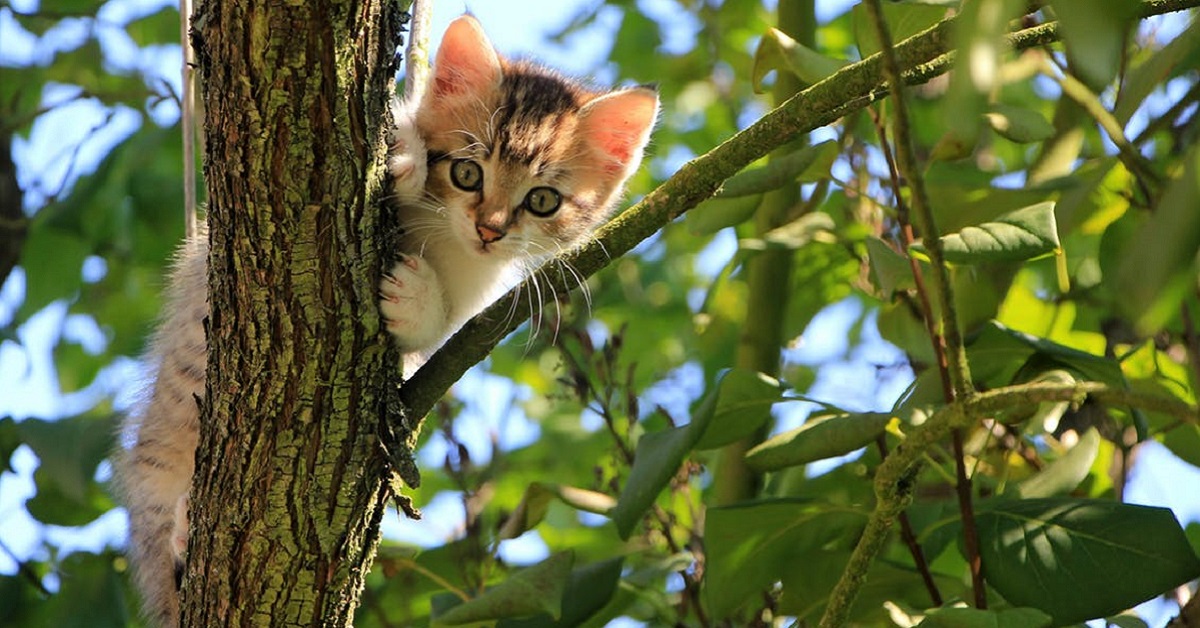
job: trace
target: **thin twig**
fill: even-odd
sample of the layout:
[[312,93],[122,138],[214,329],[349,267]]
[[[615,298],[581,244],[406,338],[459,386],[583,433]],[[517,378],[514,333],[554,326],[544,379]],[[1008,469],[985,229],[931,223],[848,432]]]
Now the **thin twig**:
[[407,50],[404,100],[414,102],[421,97],[427,84],[430,71],[429,44],[429,32],[433,0],[414,0],[410,7],[411,20]]
[[[898,515],[901,531],[901,537],[908,548],[917,569],[920,574],[932,601],[933,606],[938,607],[943,604],[943,599],[931,572],[922,548],[917,539],[909,519],[904,511],[900,511]],[[882,459],[886,459],[889,453],[885,437],[881,434],[876,440],[876,445]]]
[[195,55],[190,39],[191,22],[193,11],[192,0],[180,0],[180,38],[183,56],[181,71],[182,79],[181,120],[183,151],[183,173],[185,225],[185,235],[189,240],[195,237],[198,231],[197,212],[195,148],[196,137],[195,130],[197,122],[195,114]]

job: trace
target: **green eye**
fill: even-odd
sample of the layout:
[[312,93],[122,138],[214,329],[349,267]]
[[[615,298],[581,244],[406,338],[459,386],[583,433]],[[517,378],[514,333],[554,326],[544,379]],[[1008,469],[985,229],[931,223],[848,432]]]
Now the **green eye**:
[[529,191],[525,199],[525,206],[532,213],[539,216],[546,217],[550,216],[560,208],[561,202],[561,196],[558,191],[553,188],[547,187],[538,187]]
[[451,165],[450,171],[451,179],[455,186],[466,191],[477,191],[481,189],[483,184],[483,174],[481,166],[474,161],[465,159],[460,159],[454,161]]

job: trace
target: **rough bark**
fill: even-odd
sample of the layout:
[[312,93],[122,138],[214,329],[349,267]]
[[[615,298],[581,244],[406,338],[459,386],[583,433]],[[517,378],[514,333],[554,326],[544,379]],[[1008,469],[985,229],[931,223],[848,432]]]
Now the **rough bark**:
[[379,446],[379,420],[390,371],[396,370],[378,323],[376,299],[380,240],[386,98],[391,82],[400,4],[382,0],[287,2],[263,0],[209,0],[200,4],[193,33],[204,92],[210,254],[207,388],[193,489],[188,568],[183,585],[183,626],[349,626],[378,541],[380,519],[390,495],[384,481],[389,467]]

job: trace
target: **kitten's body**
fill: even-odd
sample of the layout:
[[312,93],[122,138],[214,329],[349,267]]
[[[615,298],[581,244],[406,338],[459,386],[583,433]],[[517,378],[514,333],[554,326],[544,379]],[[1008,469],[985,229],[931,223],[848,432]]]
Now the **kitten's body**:
[[[396,263],[380,283],[380,308],[388,329],[403,350],[406,372],[418,366],[455,330],[543,259],[580,243],[605,218],[628,176],[636,169],[657,111],[657,97],[643,88],[596,94],[533,65],[501,61],[472,17],[462,17],[451,24],[442,41],[428,91],[417,107],[397,106],[390,166],[404,234]],[[178,625],[177,575],[187,544],[187,504],[200,425],[198,403],[204,394],[206,350],[203,322],[207,315],[207,235],[184,245],[171,278],[162,320],[147,357],[158,374],[145,406],[126,420],[125,434],[136,442],[116,455],[117,474],[130,518],[130,551],[147,618],[157,626]]]

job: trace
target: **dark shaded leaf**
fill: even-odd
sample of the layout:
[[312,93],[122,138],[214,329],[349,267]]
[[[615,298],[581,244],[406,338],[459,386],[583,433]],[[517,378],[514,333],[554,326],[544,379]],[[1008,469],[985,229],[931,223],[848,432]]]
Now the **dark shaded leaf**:
[[432,623],[433,626],[452,626],[472,624],[477,622],[527,616],[544,612],[556,619],[562,616],[563,595],[574,558],[572,552],[562,552],[553,555],[541,562],[517,572],[501,583],[489,589],[480,596],[436,613]]
[[984,573],[989,584],[1014,605],[1035,607],[1053,616],[1055,624],[1075,623],[1120,612],[1200,575],[1200,564],[1171,510],[1106,501],[1057,498],[991,502],[981,506],[977,519]]

